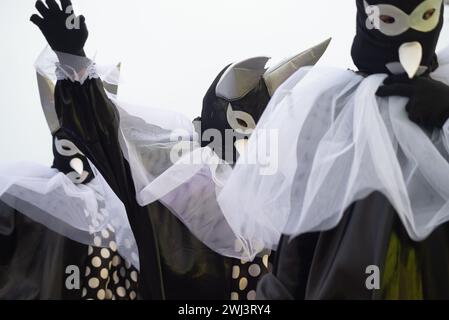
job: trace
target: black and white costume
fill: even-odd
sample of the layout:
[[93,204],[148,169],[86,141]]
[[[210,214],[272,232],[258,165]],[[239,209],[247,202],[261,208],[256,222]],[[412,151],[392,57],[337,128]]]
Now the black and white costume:
[[[273,273],[261,282],[258,293],[260,298],[297,299],[389,299],[407,298],[418,299],[447,298],[449,294],[447,223],[449,219],[449,125],[448,48],[436,55],[435,49],[443,23],[443,2],[439,0],[365,0],[357,0],[357,30],[351,55],[360,72],[320,67],[302,69],[290,78],[275,94],[261,119],[253,137],[270,129],[279,129],[277,168],[274,174],[267,177],[260,175],[261,165],[247,166],[237,164],[221,195],[223,212],[233,218],[231,225],[243,239],[257,239],[267,247],[276,247],[281,234],[285,234],[280,243]],[[379,286],[374,290],[365,284],[372,266],[380,270]],[[250,139],[247,152],[253,158],[260,141]],[[232,189],[242,183],[247,186],[233,202],[228,201],[235,193]],[[239,216],[231,214],[237,207],[241,210]],[[244,198],[252,198],[251,205],[245,202]]]

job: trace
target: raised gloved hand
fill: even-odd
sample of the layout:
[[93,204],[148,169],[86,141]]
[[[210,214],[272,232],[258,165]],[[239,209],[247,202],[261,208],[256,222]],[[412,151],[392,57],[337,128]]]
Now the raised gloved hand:
[[88,37],[88,31],[85,23],[85,19],[82,15],[77,17],[74,14],[70,0],[60,0],[61,9],[55,0],[46,0],[47,7],[42,1],[37,1],[35,7],[41,16],[35,14],[31,16],[30,20],[39,27],[51,48],[55,51],[81,56],[85,56],[83,48]]
[[390,76],[384,81],[384,85],[377,90],[377,95],[381,97],[397,96],[408,97],[409,101],[406,107],[410,120],[419,125],[429,128],[441,128],[449,118],[449,86],[439,81],[426,77],[421,77],[412,79],[402,76]]

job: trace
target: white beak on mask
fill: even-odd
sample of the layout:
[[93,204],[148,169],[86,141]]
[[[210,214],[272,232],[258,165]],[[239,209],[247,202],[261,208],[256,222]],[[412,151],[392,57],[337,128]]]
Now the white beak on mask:
[[422,45],[418,42],[409,42],[401,45],[399,49],[399,56],[400,62],[411,80],[416,74],[421,64],[423,52]]
[[81,176],[83,174],[84,168],[83,162],[79,158],[75,158],[70,161],[70,167]]

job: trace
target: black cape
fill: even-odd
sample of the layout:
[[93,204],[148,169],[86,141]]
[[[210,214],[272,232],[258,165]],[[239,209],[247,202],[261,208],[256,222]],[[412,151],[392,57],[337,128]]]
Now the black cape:
[[[346,211],[342,220],[336,228],[324,232],[306,234],[291,240],[284,236],[277,254],[273,273],[263,278],[258,287],[258,298],[263,299],[437,299],[449,299],[449,224],[444,224],[437,229],[424,241],[414,242],[408,236],[394,209],[386,198],[379,193],[374,193],[368,197],[355,203]],[[366,273],[368,266],[378,266],[380,273],[380,289],[367,289],[366,281],[370,274]]]

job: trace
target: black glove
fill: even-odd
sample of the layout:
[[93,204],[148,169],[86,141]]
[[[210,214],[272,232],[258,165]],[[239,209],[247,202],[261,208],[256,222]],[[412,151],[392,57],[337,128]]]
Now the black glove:
[[35,14],[31,16],[30,20],[39,27],[51,48],[55,51],[81,56],[85,56],[83,48],[88,37],[88,31],[85,23],[85,19],[82,15],[75,18],[73,11],[69,9],[72,5],[70,0],[60,0],[62,9],[59,6],[55,0],[46,0],[47,7],[42,1],[37,1],[35,7],[41,16]]
[[402,76],[390,76],[384,81],[384,85],[379,88],[376,94],[381,97],[397,96],[408,97],[409,101],[406,107],[410,120],[419,125],[429,128],[441,128],[449,118],[449,86],[441,82],[432,79],[428,77],[422,77],[414,79],[410,79]]

